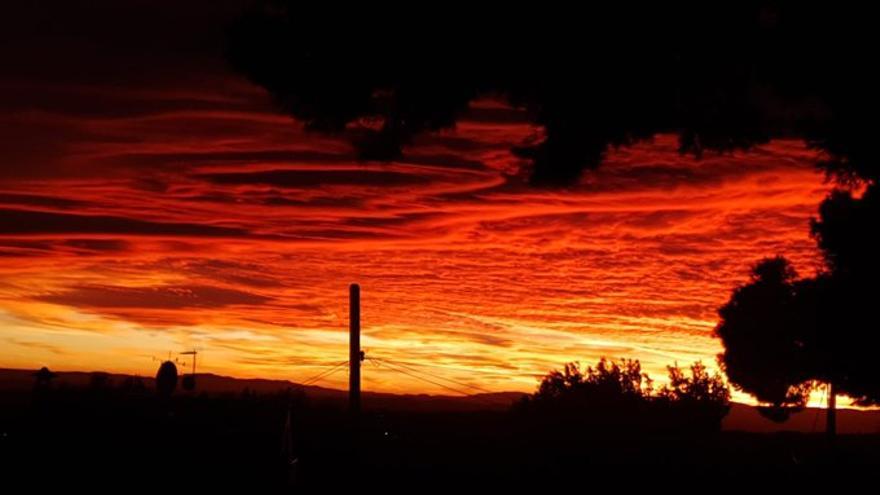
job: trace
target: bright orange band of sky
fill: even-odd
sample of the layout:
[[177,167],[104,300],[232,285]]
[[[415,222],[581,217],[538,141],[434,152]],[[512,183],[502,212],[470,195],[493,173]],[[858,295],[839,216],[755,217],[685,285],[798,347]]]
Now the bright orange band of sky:
[[[275,112],[262,91],[216,67],[185,77],[125,84],[59,83],[35,76],[4,79],[2,126],[5,137],[0,189],[0,367],[107,370],[153,375],[159,358],[194,347],[202,349],[200,371],[240,376],[301,380],[347,358],[347,285],[356,281],[362,285],[364,346],[369,356],[435,365],[437,374],[492,390],[533,390],[540,376],[568,361],[595,362],[600,356],[637,358],[658,383],[665,379],[665,365],[700,360],[713,367],[721,344],[711,336],[718,308],[761,257],[782,254],[807,276],[822,263],[809,233],[809,219],[830,187],[814,166],[817,156],[798,142],[774,142],[749,152],[695,159],[677,154],[675,136],[659,136],[653,142],[610,152],[601,168],[567,190],[532,189],[515,175],[521,165],[508,148],[540,133],[518,112],[489,101],[477,102],[455,130],[420,138],[400,163],[357,164],[346,142],[304,133],[298,124]],[[419,392],[445,391],[366,363],[364,390]],[[345,387],[345,376],[340,372],[321,384]]]

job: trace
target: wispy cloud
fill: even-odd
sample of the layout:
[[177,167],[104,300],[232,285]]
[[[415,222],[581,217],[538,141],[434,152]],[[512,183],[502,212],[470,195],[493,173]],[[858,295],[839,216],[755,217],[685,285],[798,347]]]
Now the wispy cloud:
[[[79,61],[80,72],[67,74],[64,63],[43,74],[25,70],[3,83],[0,121],[4,134],[0,179],[0,307],[11,318],[0,330],[0,337],[15,338],[15,348],[0,352],[0,365],[21,365],[25,359],[64,367],[92,363],[96,367],[152,373],[151,360],[132,361],[128,349],[150,356],[193,345],[205,346],[205,369],[243,376],[308,377],[321,365],[345,359],[346,285],[354,280],[362,283],[367,353],[440,366],[454,378],[478,381],[493,389],[531,389],[537,376],[569,359],[588,362],[602,355],[636,357],[658,378],[673,360],[713,362],[720,345],[710,335],[716,309],[760,257],[783,253],[807,274],[819,261],[807,225],[828,186],[813,166],[817,156],[798,142],[776,141],[749,152],[694,158],[680,156],[673,136],[610,152],[603,166],[566,190],[531,189],[518,173],[522,164],[508,149],[537,133],[519,111],[491,101],[476,102],[454,130],[420,138],[398,163],[356,163],[346,142],[305,132],[300,125],[276,113],[266,94],[227,73],[212,48],[194,46],[188,56],[198,69],[179,70],[176,57],[153,57],[164,42],[121,66],[134,71],[109,75],[115,55],[64,44],[54,56]],[[422,384],[372,368],[364,374],[367,386],[391,390],[422,390]],[[151,74],[140,79],[133,61],[143,62]]]

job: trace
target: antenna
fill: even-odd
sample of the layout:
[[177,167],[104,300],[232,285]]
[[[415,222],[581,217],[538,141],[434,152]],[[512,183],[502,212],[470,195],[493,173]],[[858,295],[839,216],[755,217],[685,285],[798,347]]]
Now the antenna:
[[195,391],[195,383],[197,360],[197,356],[200,352],[195,348],[191,349],[193,350],[188,351],[180,352],[180,355],[192,355],[192,370],[191,374],[184,376],[182,382],[184,389],[190,391]]
[[178,353],[181,355],[192,355],[192,374],[195,375],[196,373],[196,358],[199,352],[194,348],[190,351],[186,351]]

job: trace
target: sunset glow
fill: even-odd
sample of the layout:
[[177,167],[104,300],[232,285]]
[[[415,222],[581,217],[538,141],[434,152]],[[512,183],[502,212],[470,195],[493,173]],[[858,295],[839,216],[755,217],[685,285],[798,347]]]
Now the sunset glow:
[[[570,360],[590,364],[601,356],[636,358],[661,383],[668,364],[701,361],[714,368],[721,343],[712,337],[717,309],[762,257],[784,254],[806,276],[822,265],[808,223],[831,186],[815,166],[818,155],[798,140],[777,141],[735,154],[680,155],[675,135],[607,152],[603,165],[574,186],[561,189],[529,187],[523,161],[511,154],[510,147],[539,140],[542,132],[519,110],[490,99],[475,101],[453,130],[419,135],[399,162],[359,163],[346,139],[309,132],[278,110],[264,90],[233,74],[221,54],[222,26],[241,9],[233,2],[202,10],[118,9],[120,31],[71,7],[81,21],[67,24],[65,13],[31,19],[53,37],[23,21],[8,29],[16,45],[0,45],[5,60],[0,119],[4,132],[0,176],[0,366],[32,369],[44,365],[60,370],[111,370],[153,375],[159,359],[194,347],[200,349],[200,371],[247,377],[304,380],[347,358],[347,284],[358,281],[363,289],[363,344],[368,355],[434,366],[440,375],[491,390],[534,390],[538,377]],[[365,363],[364,390],[419,392],[444,391]],[[320,384],[344,387],[344,372]],[[166,26],[164,36],[155,37],[154,25]]]
[[[479,101],[454,131],[421,138],[400,163],[358,164],[344,142],[307,133],[288,118],[276,115],[263,92],[231,77],[206,87],[98,92],[93,88],[45,88],[61,102],[46,110],[23,109],[5,116],[5,124],[41,144],[37,153],[19,155],[19,166],[3,168],[0,227],[0,314],[4,346],[0,366],[111,370],[153,374],[155,358],[196,346],[203,350],[203,372],[302,380],[346,358],[347,284],[356,280],[363,286],[364,344],[368,355],[431,364],[445,376],[495,390],[532,390],[539,376],[569,360],[591,363],[601,356],[639,358],[650,375],[662,380],[667,364],[700,361],[714,366],[721,345],[711,336],[717,309],[760,257],[787,255],[806,276],[820,265],[807,224],[829,187],[814,166],[816,156],[799,142],[775,142],[746,153],[694,158],[678,155],[674,135],[631,148],[610,151],[601,170],[587,174],[579,186],[563,190],[529,189],[517,173],[521,165],[508,148],[539,133],[518,112],[491,101]],[[441,392],[367,364],[363,377],[366,390]],[[88,97],[93,104],[87,111],[61,104]],[[343,387],[342,372],[322,384]]]
[[88,2],[7,2],[0,28],[0,461],[8,486],[116,491],[121,487],[257,493],[322,493],[427,488],[451,491],[606,484],[636,491],[711,487],[741,479],[754,487],[771,480],[842,480],[880,462],[880,334],[875,331],[880,244],[873,235],[880,215],[880,159],[874,125],[880,106],[871,58],[872,13],[850,6],[772,3],[521,6],[357,4],[345,6],[284,0],[95,0]]

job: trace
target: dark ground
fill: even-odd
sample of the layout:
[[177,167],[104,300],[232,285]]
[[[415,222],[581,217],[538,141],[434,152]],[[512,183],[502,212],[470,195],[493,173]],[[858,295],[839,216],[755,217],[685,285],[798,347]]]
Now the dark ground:
[[[569,483],[580,485],[609,481],[629,487],[639,484],[671,483],[678,486],[739,482],[773,477],[785,483],[809,481],[819,473],[855,474],[880,468],[880,435],[840,435],[832,450],[823,434],[769,434],[726,432],[703,434],[669,432],[640,433],[624,428],[589,428],[564,432],[525,422],[514,414],[502,411],[408,412],[367,408],[356,431],[341,402],[335,399],[311,400],[301,395],[269,394],[176,395],[169,400],[159,400],[151,390],[123,391],[118,389],[66,388],[40,391],[24,390],[0,392],[0,461],[4,486],[23,486],[39,491],[50,488],[83,488],[89,491],[215,489],[244,489],[251,493],[321,492],[350,485],[361,485],[365,490],[449,487],[466,491],[479,486],[516,487]],[[299,459],[294,488],[287,485],[289,473],[282,455],[282,436],[288,404],[292,404],[294,448]]]

